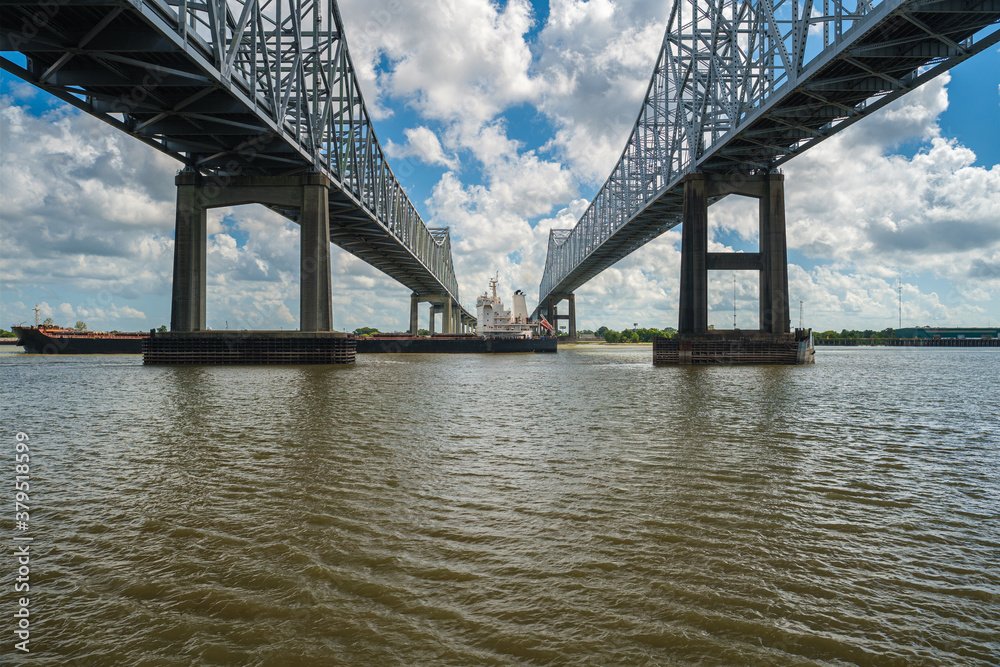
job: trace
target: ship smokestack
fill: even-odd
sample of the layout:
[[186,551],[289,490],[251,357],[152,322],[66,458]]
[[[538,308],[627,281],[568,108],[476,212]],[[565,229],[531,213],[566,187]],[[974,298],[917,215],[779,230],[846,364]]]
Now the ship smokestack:
[[512,313],[515,322],[524,323],[528,323],[528,314],[524,294],[521,290],[517,290],[513,296],[513,302]]

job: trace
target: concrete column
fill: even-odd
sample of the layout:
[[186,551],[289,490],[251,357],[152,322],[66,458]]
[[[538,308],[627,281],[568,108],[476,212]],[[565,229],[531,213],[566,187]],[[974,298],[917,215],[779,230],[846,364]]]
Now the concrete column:
[[332,331],[332,304],[329,207],[329,185],[325,178],[318,174],[306,175],[302,189],[300,259],[300,331]]
[[438,307],[431,303],[429,317],[429,332],[432,337],[435,333],[435,316],[438,311]]
[[708,205],[705,178],[703,174],[691,174],[683,180],[684,187],[682,229],[682,258],[681,263],[679,333],[684,334],[701,334],[707,331],[708,286],[707,249]]
[[175,180],[177,190],[171,319],[171,330],[183,332],[206,330],[207,211],[201,202],[198,185],[198,174],[184,171],[178,174]]
[[568,311],[569,317],[568,324],[570,337],[576,339],[577,333],[575,303],[575,294],[571,293],[568,296]]
[[446,297],[443,304],[442,317],[442,334],[448,334],[452,333],[452,324],[453,320],[452,313],[452,303],[450,297]]
[[416,336],[419,329],[419,309],[420,297],[415,293],[411,295],[410,318],[410,334]]
[[760,307],[759,314],[761,331],[773,333],[788,333],[790,329],[790,313],[789,309],[786,232],[783,184],[784,178],[783,174],[768,174],[763,189],[763,195],[759,201],[759,227],[761,264],[760,279]]

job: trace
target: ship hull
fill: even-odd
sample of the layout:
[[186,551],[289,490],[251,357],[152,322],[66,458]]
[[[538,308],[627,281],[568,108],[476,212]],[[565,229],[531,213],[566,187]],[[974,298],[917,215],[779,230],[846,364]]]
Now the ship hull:
[[388,353],[463,353],[467,354],[486,353],[515,353],[536,352],[541,353],[558,351],[556,338],[484,338],[471,336],[465,337],[402,337],[364,338],[357,339],[357,354]]
[[27,354],[141,354],[143,337],[116,337],[111,335],[90,337],[50,335],[41,330],[29,327],[16,327],[12,329],[18,338],[18,344],[22,346]]

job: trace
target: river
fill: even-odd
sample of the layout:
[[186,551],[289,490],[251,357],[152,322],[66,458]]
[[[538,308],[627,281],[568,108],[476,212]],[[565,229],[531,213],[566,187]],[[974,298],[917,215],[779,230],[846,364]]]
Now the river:
[[[5,590],[0,652],[6,664],[64,665],[999,665],[1000,646],[1000,349],[819,348],[814,367],[652,367],[650,347],[581,346],[546,355],[363,355],[353,367],[144,367],[139,357],[2,355],[4,553],[30,539],[30,655],[16,650],[15,556],[0,559]],[[15,437],[25,432],[30,452],[30,522],[25,532],[13,529]]]

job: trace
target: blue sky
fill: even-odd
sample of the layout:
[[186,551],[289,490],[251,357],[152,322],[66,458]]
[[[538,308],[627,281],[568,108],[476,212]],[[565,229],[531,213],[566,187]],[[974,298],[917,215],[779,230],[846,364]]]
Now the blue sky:
[[[428,225],[451,227],[462,301],[470,308],[491,274],[500,272],[503,290],[538,294],[548,229],[572,227],[615,164],[637,114],[663,35],[669,5],[665,0],[437,1],[413,5],[391,0],[344,0],[339,3],[376,131],[397,173]],[[883,328],[897,324],[897,280],[903,284],[903,325],[983,325],[1000,319],[1000,51],[994,47],[789,163],[785,168],[791,293],[795,325],[802,300],[805,325],[817,328]],[[32,321],[34,304],[62,324],[83,320],[93,329],[147,329],[169,321],[174,161],[6,74],[0,75],[0,326]],[[209,221],[209,326],[297,328],[297,228],[261,206],[214,210]],[[577,291],[579,327],[676,326],[680,230],[673,230],[608,270]],[[400,285],[349,255],[334,248],[335,327],[347,330],[368,325],[391,331],[406,327],[410,294]],[[731,198],[711,209],[713,249],[755,250],[755,205]],[[717,326],[733,326],[733,273],[712,273],[709,320]],[[752,274],[738,273],[735,303],[739,327],[756,326],[756,286]]]

